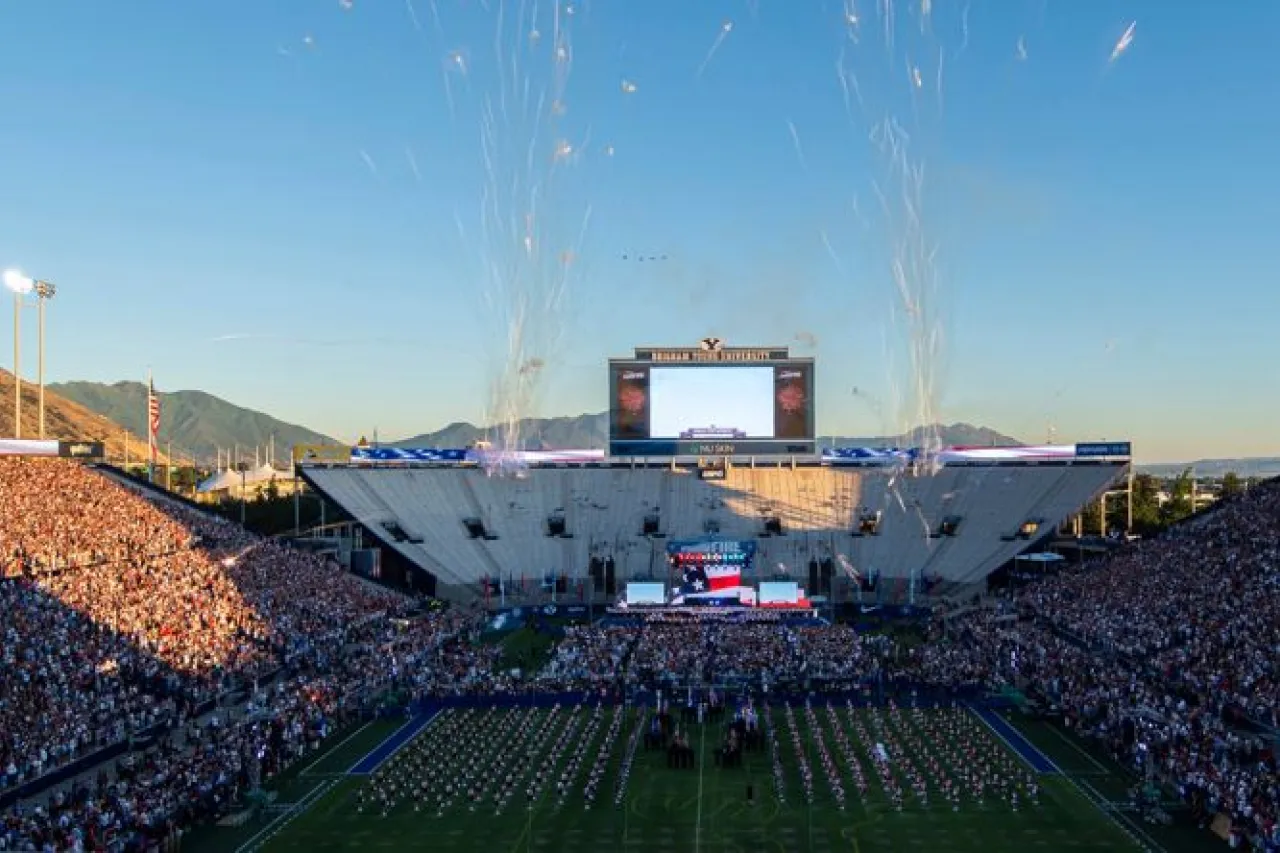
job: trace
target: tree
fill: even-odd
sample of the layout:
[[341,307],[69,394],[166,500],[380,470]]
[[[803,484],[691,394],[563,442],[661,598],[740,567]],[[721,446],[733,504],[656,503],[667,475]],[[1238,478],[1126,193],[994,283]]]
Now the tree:
[[1244,490],[1244,483],[1238,474],[1234,471],[1228,471],[1223,475],[1221,486],[1221,498],[1228,498],[1240,493]]
[[274,502],[279,500],[281,496],[280,489],[276,478],[272,477],[265,488],[260,490],[258,498],[262,502]]
[[[1145,536],[1154,535],[1163,529],[1164,523],[1160,515],[1159,494],[1161,489],[1159,481],[1149,474],[1138,474],[1133,477],[1132,494],[1133,505],[1132,516],[1132,532]],[[1117,530],[1123,531],[1128,528],[1129,516],[1128,497],[1121,492],[1127,484],[1123,480],[1113,484],[1109,490],[1116,492],[1106,499],[1106,532]],[[1096,535],[1101,531],[1100,518],[1102,499],[1098,498],[1083,507],[1080,513],[1082,530],[1087,535]]]
[[1169,498],[1160,509],[1160,516],[1165,525],[1174,524],[1192,515],[1194,511],[1193,498],[1194,481],[1191,469],[1187,468],[1174,480],[1169,489]]
[[1160,482],[1151,474],[1137,474],[1133,480],[1133,524],[1134,532],[1144,536],[1149,536],[1159,532],[1163,526],[1159,504]]

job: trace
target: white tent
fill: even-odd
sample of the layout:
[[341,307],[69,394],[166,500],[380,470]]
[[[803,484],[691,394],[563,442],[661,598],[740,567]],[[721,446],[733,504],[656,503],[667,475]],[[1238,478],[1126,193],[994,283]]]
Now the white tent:
[[246,491],[257,488],[274,480],[283,481],[290,478],[290,473],[278,470],[266,463],[243,473],[233,470],[219,471],[198,485],[197,492],[203,494],[234,490],[243,487]]

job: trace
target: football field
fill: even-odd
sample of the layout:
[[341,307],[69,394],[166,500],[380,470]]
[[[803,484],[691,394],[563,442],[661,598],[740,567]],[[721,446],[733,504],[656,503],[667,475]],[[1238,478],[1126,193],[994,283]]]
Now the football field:
[[671,767],[665,750],[644,748],[649,719],[646,709],[584,706],[549,709],[452,709],[405,725],[347,772],[316,778],[294,802],[276,805],[279,816],[241,848],[275,851],[329,850],[552,851],[907,851],[1124,851],[1144,848],[1044,762],[1028,763],[989,722],[968,709],[857,708],[816,703],[811,707],[773,708],[761,713],[762,744],[745,752],[740,766],[722,767],[717,759],[725,725],[681,723],[690,748],[685,767]]

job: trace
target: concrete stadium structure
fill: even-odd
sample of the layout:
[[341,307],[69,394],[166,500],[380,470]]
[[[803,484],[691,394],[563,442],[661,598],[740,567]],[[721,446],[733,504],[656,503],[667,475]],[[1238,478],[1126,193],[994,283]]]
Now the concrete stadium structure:
[[953,456],[947,464],[901,464],[901,459],[795,461],[724,465],[711,480],[696,465],[614,460],[536,463],[514,476],[493,474],[477,463],[356,460],[349,464],[302,462],[298,469],[308,483],[350,514],[379,541],[434,577],[437,595],[456,600],[474,600],[482,578],[539,578],[560,573],[575,581],[586,577],[591,557],[614,558],[618,587],[634,578],[666,578],[665,539],[708,535],[757,541],[757,577],[768,579],[780,563],[800,577],[810,559],[845,555],[860,572],[893,582],[926,577],[952,585],[974,584],[1034,545],[1126,473],[1129,459],[1077,457],[1069,446],[1039,456],[1029,451],[999,458]]

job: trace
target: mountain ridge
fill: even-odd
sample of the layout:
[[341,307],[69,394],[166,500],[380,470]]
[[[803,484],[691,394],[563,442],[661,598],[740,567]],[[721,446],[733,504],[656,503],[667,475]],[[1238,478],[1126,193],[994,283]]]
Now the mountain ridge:
[[[93,409],[61,395],[53,385],[45,385],[45,417],[47,438],[66,441],[102,441],[108,459],[144,461],[147,454],[147,443],[142,430],[129,429]],[[25,380],[21,384],[22,402],[22,432],[25,439],[33,439],[39,436],[39,386]],[[11,436],[15,434],[13,416],[13,374],[0,368],[0,436]],[[167,459],[161,447],[156,460],[164,463]]]
[[[343,444],[324,434],[230,402],[199,389],[162,393],[162,450],[170,439],[182,451],[212,460],[217,448],[263,446],[275,439],[278,457],[286,460],[291,444]],[[105,383],[78,381],[47,385],[47,406],[51,422],[50,435],[56,438],[106,440],[111,457],[123,457],[125,429],[130,432],[131,451],[141,456],[145,441],[146,386],[136,381]],[[600,412],[523,420],[519,425],[522,446],[532,449],[603,449],[607,446],[608,413]],[[1280,476],[1280,457],[1203,459],[1186,462],[1138,463],[1134,469],[1163,477],[1174,476],[1190,466],[1200,477],[1218,477],[1231,470],[1243,477]],[[461,448],[480,440],[500,441],[503,430],[456,420],[438,429],[381,444],[394,447],[430,447]],[[1024,442],[991,428],[961,422],[933,427],[942,445],[1019,446]],[[924,429],[918,428],[906,434],[870,436],[828,435],[819,437],[819,446],[919,446]],[[12,398],[11,376],[0,369],[0,435],[11,430],[12,407],[3,404]],[[35,386],[24,382],[24,433],[34,436],[36,427]],[[59,415],[61,432],[52,428],[53,411],[72,406],[67,417]]]
[[[570,416],[525,419],[519,422],[517,433],[521,437],[520,444],[528,449],[605,449],[608,439],[608,412]],[[1023,442],[990,428],[961,422],[948,425],[934,425],[928,428],[917,428],[905,434],[886,436],[821,436],[817,441],[824,446],[916,446],[923,443],[922,434],[935,430],[943,445],[1002,446],[1023,446]],[[452,448],[465,447],[479,440],[500,441],[506,430],[499,427],[481,427],[465,421],[455,421],[437,430],[382,444],[394,447],[429,447]]]
[[[198,458],[212,460],[219,450],[228,450],[238,445],[243,450],[274,445],[278,457],[287,460],[290,446],[297,444],[334,444],[336,440],[308,428],[280,420],[266,413],[241,406],[201,390],[159,391],[162,410],[160,436],[162,446],[169,442]],[[146,433],[147,386],[134,380],[109,383],[74,381],[46,386],[66,398],[131,430]]]
[[1220,478],[1230,471],[1244,478],[1267,478],[1280,476],[1280,457],[1235,457],[1233,458],[1209,458],[1183,462],[1140,463],[1134,466],[1137,472],[1164,478],[1175,477],[1190,468],[1198,478]]

